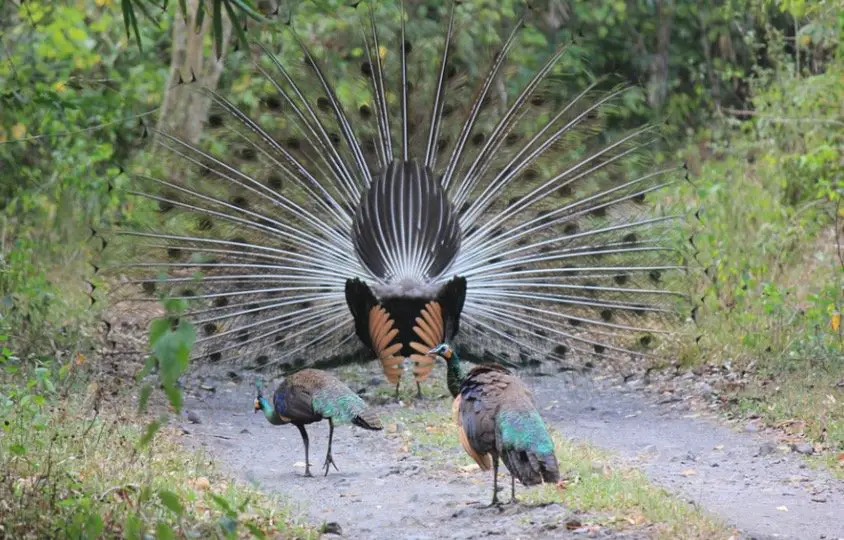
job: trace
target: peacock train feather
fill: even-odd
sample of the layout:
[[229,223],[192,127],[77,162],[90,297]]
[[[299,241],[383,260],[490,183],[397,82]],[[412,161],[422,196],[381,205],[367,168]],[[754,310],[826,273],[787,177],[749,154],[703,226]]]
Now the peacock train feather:
[[[163,294],[188,301],[187,317],[201,330],[194,353],[197,359],[258,369],[332,365],[379,358],[387,379],[398,386],[407,365],[417,383],[429,377],[434,362],[425,353],[443,340],[457,343],[467,360],[490,357],[507,364],[539,364],[570,368],[597,356],[650,355],[685,295],[670,287],[667,276],[686,267],[671,238],[681,217],[654,211],[655,192],[683,178],[682,168],[655,163],[648,148],[659,138],[653,125],[610,135],[607,126],[628,89],[606,88],[603,80],[587,83],[577,92],[562,96],[570,47],[559,45],[533,70],[512,53],[531,45],[530,9],[490,53],[485,70],[457,55],[456,42],[475,39],[460,29],[479,7],[466,1],[443,9],[440,40],[418,39],[433,22],[407,25],[403,9],[389,3],[355,9],[361,35],[357,48],[343,43],[341,61],[332,59],[327,37],[299,31],[294,17],[284,36],[297,50],[277,55],[268,46],[256,45],[254,69],[265,89],[258,112],[249,114],[236,95],[200,89],[214,102],[203,139],[197,145],[160,130],[151,137],[174,157],[159,174],[139,175],[132,180],[131,194],[150,200],[162,215],[159,229],[122,229],[139,256],[121,267],[132,286],[154,297]],[[329,73],[325,65],[342,65]]]

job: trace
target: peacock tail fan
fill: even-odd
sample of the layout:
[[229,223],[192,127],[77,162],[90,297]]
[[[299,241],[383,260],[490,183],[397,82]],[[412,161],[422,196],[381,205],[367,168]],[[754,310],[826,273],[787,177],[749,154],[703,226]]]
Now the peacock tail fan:
[[228,92],[189,86],[212,102],[201,139],[194,144],[168,132],[151,129],[157,165],[133,177],[127,190],[137,206],[158,213],[154,227],[125,227],[117,231],[136,255],[117,266],[133,295],[157,300],[162,295],[186,301],[188,318],[199,328],[194,361],[261,369],[292,369],[382,359],[405,357],[452,337],[467,360],[490,360],[527,367],[577,368],[600,358],[655,356],[686,301],[681,281],[669,277],[686,269],[685,255],[676,242],[686,216],[670,213],[659,192],[685,176],[682,167],[662,163],[653,149],[660,137],[655,125],[622,130],[620,105],[638,92],[591,77],[570,43],[556,43],[532,22],[534,15],[527,6],[496,43],[476,33],[489,8],[470,1],[407,16],[395,1],[339,9],[329,32],[322,17],[305,26],[294,17],[288,28],[248,51],[254,64],[248,92],[236,85]]

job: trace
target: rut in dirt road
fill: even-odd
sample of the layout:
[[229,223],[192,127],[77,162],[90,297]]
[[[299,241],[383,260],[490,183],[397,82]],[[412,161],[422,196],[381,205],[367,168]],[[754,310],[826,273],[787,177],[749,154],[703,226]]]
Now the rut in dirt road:
[[[311,479],[302,479],[302,444],[296,429],[272,426],[249,412],[254,385],[227,385],[215,394],[189,399],[187,407],[201,416],[204,423],[190,427],[192,442],[203,447],[236,477],[258,483],[263,489],[289,496],[304,514],[313,522],[337,522],[348,538],[472,538],[493,535],[528,538],[584,537],[565,530],[568,510],[557,504],[538,508],[487,509],[488,475],[460,475],[440,470],[422,458],[401,453],[397,439],[358,431],[345,426],[336,429],[334,456],[341,471]],[[628,464],[641,468],[651,480],[739,529],[747,538],[831,539],[844,537],[844,482],[807,467],[798,456],[780,452],[771,441],[758,434],[738,433],[714,421],[688,417],[663,405],[651,404],[641,393],[596,383],[584,377],[526,378],[549,425],[566,437],[587,441],[616,453]],[[311,438],[318,457],[327,442],[327,428],[315,427]],[[647,530],[622,533],[601,532],[603,538],[647,538]],[[258,462],[255,452],[267,457]]]

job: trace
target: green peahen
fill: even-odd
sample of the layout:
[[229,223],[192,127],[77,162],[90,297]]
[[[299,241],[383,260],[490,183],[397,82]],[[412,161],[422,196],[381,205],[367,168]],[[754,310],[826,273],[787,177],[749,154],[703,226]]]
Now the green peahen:
[[255,412],[262,411],[269,422],[275,425],[293,424],[299,429],[305,448],[305,476],[310,477],[309,440],[305,426],[328,418],[329,432],[328,448],[324,465],[325,476],[331,466],[337,467],[332,456],[332,448],[334,425],[335,420],[340,423],[348,422],[368,430],[382,430],[382,425],[376,413],[356,394],[346,385],[332,375],[322,370],[304,369],[286,377],[276,390],[271,403],[262,394],[260,383],[258,383],[258,393],[254,404]]
[[[200,328],[194,359],[261,370],[274,366],[289,370],[379,359],[387,379],[398,388],[407,365],[418,383],[428,377],[434,361],[425,353],[443,340],[458,344],[470,362],[492,357],[501,364],[569,369],[587,365],[593,359],[627,355],[639,359],[653,354],[684,296],[665,277],[686,267],[672,236],[683,217],[652,211],[658,190],[683,178],[681,167],[655,164],[647,150],[658,138],[652,126],[623,130],[615,107],[628,93],[578,72],[579,90],[572,93],[568,47],[559,43],[542,63],[534,45],[545,40],[529,9],[496,46],[466,46],[473,36],[458,31],[486,7],[470,1],[430,10],[406,27],[404,9],[390,2],[359,4],[363,36],[357,48],[339,35],[321,36],[325,43],[312,50],[319,27],[296,28],[295,17],[283,37],[291,44],[278,57],[263,45],[254,49],[256,75],[263,79],[258,103],[204,89],[213,105],[202,141],[195,144],[156,130],[153,139],[177,158],[182,173],[175,174],[163,161],[161,174],[136,176],[131,193],[151,200],[163,217],[159,230],[122,230],[134,240],[140,259],[121,266],[138,272],[128,280],[156,299],[162,294],[189,302],[186,317]],[[400,20],[399,25],[381,24],[376,20]]]
[[458,428],[460,442],[467,454],[485,471],[493,469],[494,487],[492,505],[498,504],[498,467],[500,458],[511,475],[511,502],[516,502],[515,487],[516,478],[526,487],[546,482],[556,483],[559,479],[559,470],[552,439],[527,387],[510,371],[502,366],[495,364],[475,366],[464,377],[457,353],[445,342],[427,352],[432,356],[444,358],[447,365],[447,385],[453,397],[453,415]]

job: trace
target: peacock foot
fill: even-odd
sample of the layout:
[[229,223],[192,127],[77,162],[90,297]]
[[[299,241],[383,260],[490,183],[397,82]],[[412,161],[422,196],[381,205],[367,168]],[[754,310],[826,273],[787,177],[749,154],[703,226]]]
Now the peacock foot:
[[313,476],[309,468],[310,467],[306,467],[305,474],[304,472],[304,477],[314,478],[313,477]]
[[332,454],[328,454],[326,458],[326,460],[323,466],[324,472],[324,476],[327,476],[330,466],[334,466],[335,470],[339,472],[339,470],[331,455]]

